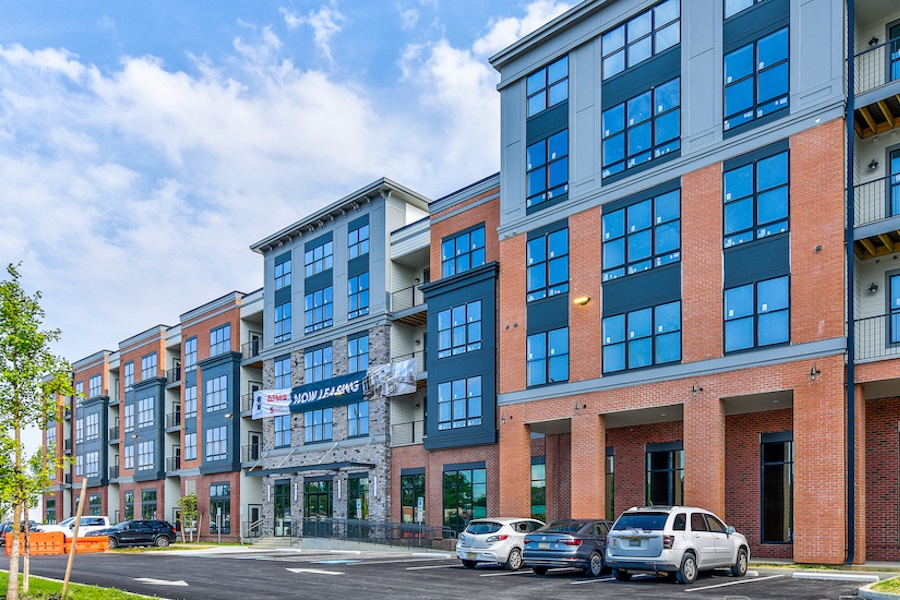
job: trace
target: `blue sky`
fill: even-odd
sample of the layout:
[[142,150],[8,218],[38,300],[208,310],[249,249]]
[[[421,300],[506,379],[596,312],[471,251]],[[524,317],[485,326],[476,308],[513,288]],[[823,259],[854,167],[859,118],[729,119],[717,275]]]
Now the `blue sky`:
[[248,245],[384,175],[435,199],[499,169],[499,78],[487,62],[490,56],[569,8],[574,2],[555,0],[318,0],[185,2],[165,0],[138,2],[59,0],[38,2],[0,1],[0,262],[22,262],[23,281],[30,291],[42,290],[47,326],[62,329],[63,340],[55,350],[73,362],[102,349],[116,350],[120,341],[157,324],[176,324],[180,314],[232,290],[251,291],[262,285],[262,260]]

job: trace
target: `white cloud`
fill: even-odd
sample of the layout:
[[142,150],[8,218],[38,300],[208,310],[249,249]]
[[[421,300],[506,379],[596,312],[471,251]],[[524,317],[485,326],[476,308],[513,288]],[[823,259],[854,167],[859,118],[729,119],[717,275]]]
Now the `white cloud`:
[[336,1],[332,0],[329,4],[321,6],[318,10],[310,11],[305,17],[299,16],[292,12],[285,9],[281,9],[282,14],[289,29],[295,29],[305,24],[310,26],[313,31],[313,38],[316,45],[330,63],[334,63],[331,48],[331,44],[334,37],[341,32],[344,26],[349,22],[347,17],[338,10]]
[[491,21],[488,33],[474,43],[473,50],[478,55],[491,55],[501,50],[555,18],[573,6],[573,2],[568,2],[553,0],[535,0],[525,6],[526,13],[523,18],[509,17]]

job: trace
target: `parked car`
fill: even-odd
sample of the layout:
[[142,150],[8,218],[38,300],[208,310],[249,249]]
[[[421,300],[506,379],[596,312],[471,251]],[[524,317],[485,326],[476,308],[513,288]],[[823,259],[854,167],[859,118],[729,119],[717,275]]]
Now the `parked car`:
[[692,583],[699,572],[725,567],[730,568],[732,575],[740,577],[746,574],[750,554],[747,539],[714,514],[701,508],[680,506],[664,507],[630,508],[617,519],[610,533],[606,561],[618,580],[628,581],[635,572],[663,574],[682,583]]
[[[12,521],[6,521],[0,524],[0,546],[5,547],[6,539],[6,535],[13,531]],[[30,531],[36,531],[39,525],[36,521],[28,520],[27,522],[27,526]],[[25,531],[26,525],[24,521],[23,522],[20,531]]]
[[600,576],[605,568],[604,559],[608,533],[611,525],[611,521],[598,519],[570,519],[554,521],[526,536],[524,550],[524,564],[533,568],[534,574],[543,575],[552,567],[570,567],[581,568],[586,576],[595,577]]
[[100,529],[89,532],[86,536],[108,536],[110,550],[122,546],[149,546],[166,547],[175,541],[176,535],[174,527],[168,522],[160,520],[128,520],[105,529]]
[[[105,516],[82,516],[79,525],[79,536],[86,536],[89,532],[100,529],[106,529],[110,527],[111,523],[109,517]],[[67,539],[73,537],[76,517],[70,517],[56,524],[43,525],[39,525],[37,530],[41,532],[62,532]]]
[[463,532],[459,534],[455,551],[465,567],[474,568],[478,562],[499,563],[509,570],[515,571],[521,568],[525,535],[541,527],[545,524],[538,520],[527,518],[485,518],[472,520]]

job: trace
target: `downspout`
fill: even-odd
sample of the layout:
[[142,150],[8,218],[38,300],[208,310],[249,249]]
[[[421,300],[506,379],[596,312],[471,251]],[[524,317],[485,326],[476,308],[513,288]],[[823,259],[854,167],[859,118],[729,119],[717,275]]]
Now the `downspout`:
[[852,564],[855,551],[855,473],[855,348],[854,297],[854,233],[855,221],[854,166],[854,140],[855,132],[853,127],[855,104],[855,64],[854,60],[855,38],[854,0],[847,0],[847,43],[848,61],[846,125],[847,185],[845,246],[846,256],[847,288],[847,370],[846,415],[848,428],[846,437],[847,481],[847,543],[845,564]]

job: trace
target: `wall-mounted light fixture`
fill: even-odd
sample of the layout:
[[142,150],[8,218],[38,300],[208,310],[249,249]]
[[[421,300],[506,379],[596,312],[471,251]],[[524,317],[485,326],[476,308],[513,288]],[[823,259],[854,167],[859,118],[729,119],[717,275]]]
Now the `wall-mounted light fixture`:
[[871,48],[872,47],[876,46],[879,42],[879,38],[877,36],[873,36],[869,41],[868,44]]
[[576,402],[574,406],[574,410],[575,414],[578,414],[580,410],[586,409],[587,405],[585,404]]
[[879,288],[878,284],[874,282],[872,282],[868,288],[869,293],[876,293]]
[[818,378],[817,377],[821,375],[821,372],[817,367],[815,363],[814,362],[809,373],[810,381],[814,381]]
[[231,419],[233,416],[233,414],[231,413],[225,413],[224,416],[225,419]]
[[873,159],[868,165],[869,170],[875,170],[879,166],[879,162],[875,159]]
[[574,299],[574,304],[581,306],[583,306],[589,303],[591,299],[590,297],[586,296],[581,296]]
[[501,417],[501,424],[506,424],[504,423],[508,420],[507,419],[511,420],[513,419],[513,415],[509,415],[504,411]]
[[692,385],[691,392],[692,396],[696,396],[699,393],[703,392],[704,388],[700,385],[696,383]]

